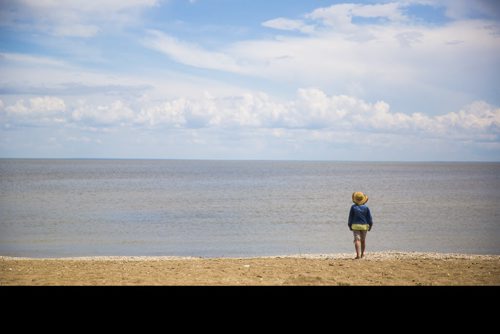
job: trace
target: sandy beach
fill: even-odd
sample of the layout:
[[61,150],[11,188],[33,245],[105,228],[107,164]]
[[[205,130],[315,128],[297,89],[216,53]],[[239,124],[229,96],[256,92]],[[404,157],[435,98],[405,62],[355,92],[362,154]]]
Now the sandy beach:
[[491,285],[500,285],[500,256],[484,255],[386,252],[371,253],[363,260],[353,260],[352,254],[316,255],[305,255],[274,257],[244,258],[193,258],[171,257],[96,257],[43,259],[29,258],[0,257],[0,285],[99,285],[293,285],[332,285],[336,286],[357,285]]

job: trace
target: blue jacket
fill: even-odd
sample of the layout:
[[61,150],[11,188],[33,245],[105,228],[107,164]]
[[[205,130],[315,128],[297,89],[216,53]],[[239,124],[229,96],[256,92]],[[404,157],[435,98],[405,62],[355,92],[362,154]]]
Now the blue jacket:
[[353,204],[350,210],[349,216],[348,223],[349,228],[351,229],[352,224],[368,224],[371,228],[373,224],[371,215],[370,210],[366,205],[359,205]]

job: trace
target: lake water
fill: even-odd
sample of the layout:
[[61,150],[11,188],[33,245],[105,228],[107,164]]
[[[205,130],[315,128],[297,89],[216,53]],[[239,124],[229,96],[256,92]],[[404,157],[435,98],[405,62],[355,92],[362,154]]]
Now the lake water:
[[392,250],[500,254],[500,163],[397,163],[343,162],[134,160],[38,160],[0,159],[0,255],[39,257],[92,256],[103,255],[154,256],[166,255],[183,256],[227,257],[322,253],[354,252],[351,233],[346,226],[352,191],[362,191],[370,195],[368,202],[375,224],[367,239],[367,251]]

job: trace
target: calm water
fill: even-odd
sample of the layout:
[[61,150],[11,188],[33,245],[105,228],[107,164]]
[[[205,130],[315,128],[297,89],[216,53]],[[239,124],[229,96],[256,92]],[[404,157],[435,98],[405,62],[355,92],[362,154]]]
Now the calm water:
[[96,160],[27,160],[1,159],[0,164],[0,255],[43,257],[106,255],[253,256],[289,254],[353,252],[352,237],[346,226],[351,194],[357,190],[367,192],[375,226],[368,236],[368,250],[387,250],[455,252],[500,254],[500,163],[359,163],[325,162],[214,161]]

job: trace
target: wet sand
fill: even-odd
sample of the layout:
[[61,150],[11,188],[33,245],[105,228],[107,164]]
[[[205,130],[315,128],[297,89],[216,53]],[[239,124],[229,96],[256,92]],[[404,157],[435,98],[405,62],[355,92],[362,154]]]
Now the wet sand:
[[0,285],[99,285],[274,285],[332,285],[336,286],[355,285],[381,286],[386,285],[500,285],[500,256],[496,255],[441,254],[431,253],[377,252],[368,254],[364,259],[354,260],[352,254],[312,255],[304,255],[276,257],[242,258],[192,258],[170,257],[99,257],[43,259],[31,258],[0,257]]

